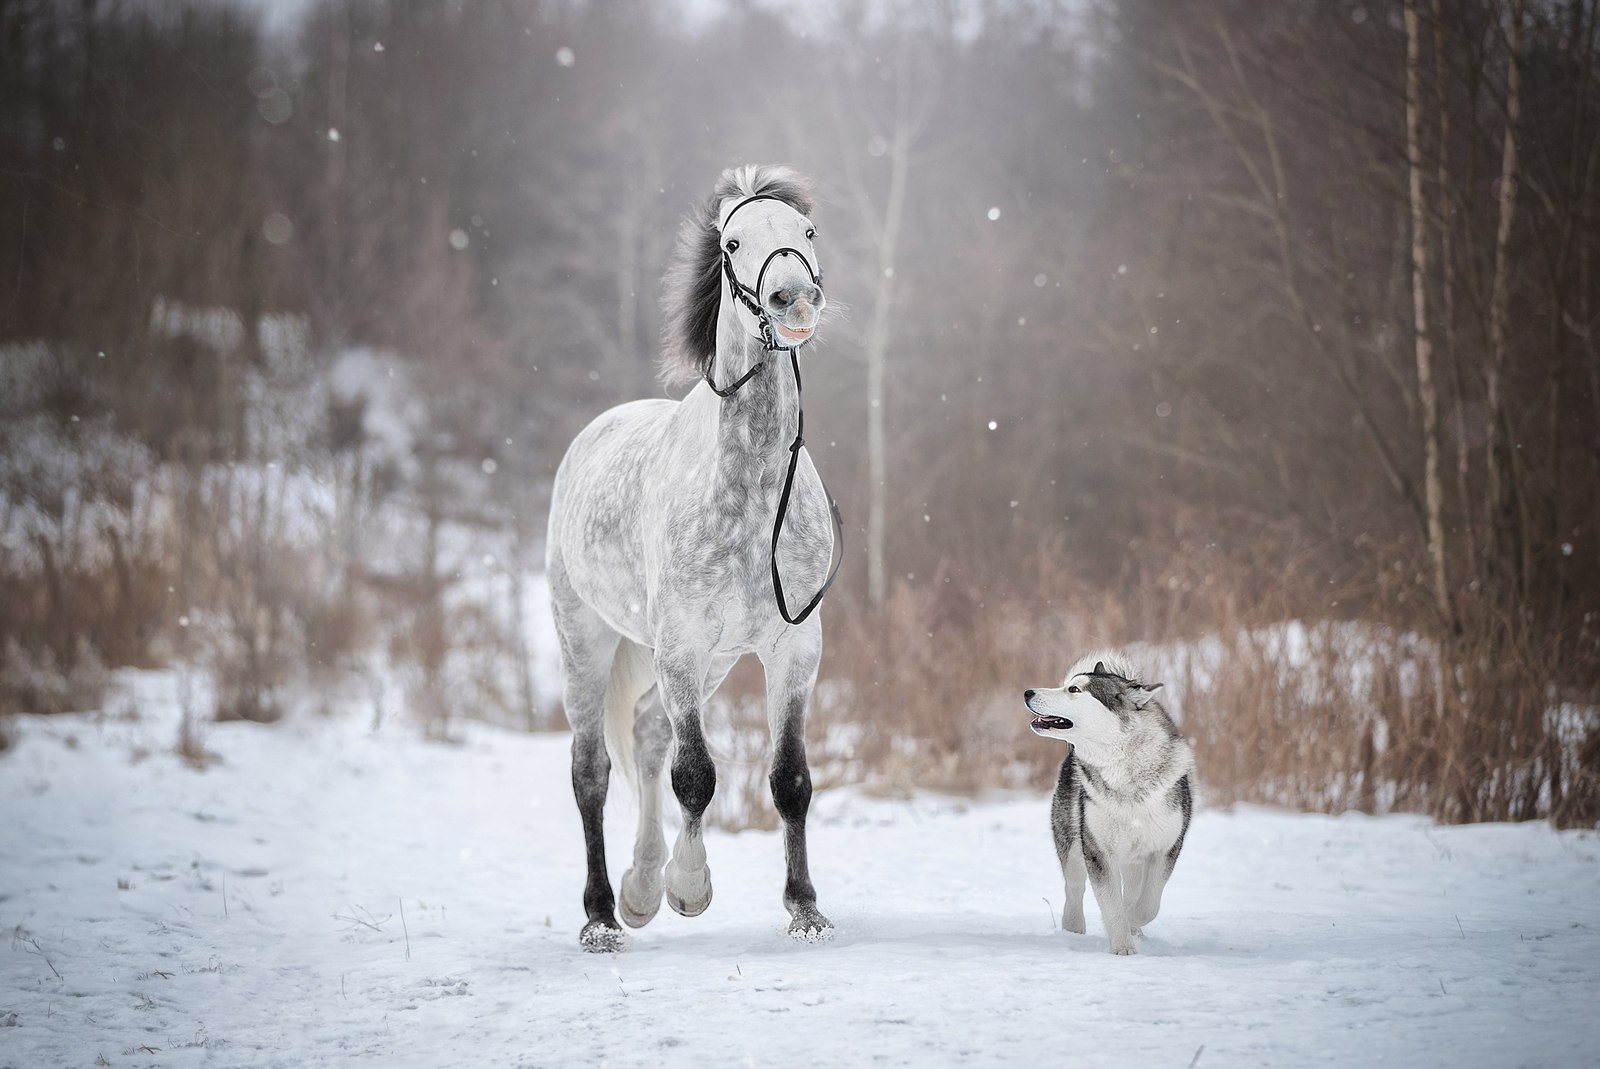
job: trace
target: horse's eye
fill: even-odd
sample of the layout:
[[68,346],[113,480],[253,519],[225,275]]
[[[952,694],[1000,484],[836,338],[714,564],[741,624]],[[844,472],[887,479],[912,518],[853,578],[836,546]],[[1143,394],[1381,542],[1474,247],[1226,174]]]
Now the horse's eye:
[[729,239],[726,243],[725,247],[727,252],[731,254],[737,251],[739,244],[738,239]]
[[1070,693],[1080,693],[1080,688],[1074,684],[1073,686],[1069,686],[1068,691]]
[[816,229],[814,228],[808,228],[805,233],[806,240],[814,240],[816,233]]

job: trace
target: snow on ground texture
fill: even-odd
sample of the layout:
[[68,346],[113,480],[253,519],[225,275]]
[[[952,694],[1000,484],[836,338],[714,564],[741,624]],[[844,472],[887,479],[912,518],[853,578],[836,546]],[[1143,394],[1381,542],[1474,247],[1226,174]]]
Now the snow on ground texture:
[[[1109,956],[1090,894],[1088,936],[1055,931],[1062,895],[1042,796],[971,803],[926,796],[894,803],[837,791],[817,798],[810,833],[815,881],[838,934],[823,945],[794,944],[783,932],[781,841],[773,833],[707,834],[716,897],[707,915],[687,921],[666,910],[619,956],[580,953],[582,841],[568,786],[567,740],[474,729],[460,747],[362,731],[358,719],[212,726],[205,742],[223,761],[196,773],[171,756],[172,721],[147,711],[167,705],[168,676],[141,677],[142,721],[83,716],[25,720],[0,775],[0,1066],[134,1066],[1035,1065],[1175,1066],[1198,1065],[1572,1065],[1600,1063],[1600,839],[1536,825],[1439,828],[1418,819],[1297,815],[1262,809],[1199,812],[1160,915],[1139,957]],[[614,787],[608,819],[613,880],[626,865],[633,824],[628,791]]]

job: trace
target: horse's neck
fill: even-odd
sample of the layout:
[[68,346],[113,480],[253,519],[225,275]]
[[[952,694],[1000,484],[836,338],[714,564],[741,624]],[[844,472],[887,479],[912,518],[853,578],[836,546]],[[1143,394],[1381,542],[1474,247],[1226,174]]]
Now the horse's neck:
[[780,351],[765,351],[759,341],[748,334],[729,308],[721,318],[713,379],[721,389],[739,380],[757,361],[766,365],[729,398],[716,398],[718,478],[733,489],[772,493],[787,459],[788,448],[797,432],[798,390],[786,355]]

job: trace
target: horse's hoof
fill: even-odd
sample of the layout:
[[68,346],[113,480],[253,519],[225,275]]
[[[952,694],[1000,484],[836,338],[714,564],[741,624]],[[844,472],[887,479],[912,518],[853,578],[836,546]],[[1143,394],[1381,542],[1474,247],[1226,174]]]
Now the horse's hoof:
[[615,953],[627,948],[628,938],[621,928],[612,920],[597,918],[586,923],[580,934],[580,944],[585,951],[591,953]]
[[830,939],[834,931],[832,923],[813,907],[808,909],[803,909],[794,913],[788,928],[789,934],[794,940],[815,943]]
[[712,895],[709,867],[703,868],[697,873],[687,877],[681,869],[676,868],[674,862],[669,862],[665,872],[665,893],[668,903],[673,910],[684,917],[696,917],[705,911],[711,903]]
[[[662,898],[659,874],[655,875],[653,895],[638,886],[642,881],[635,869],[631,868],[625,872],[620,885],[617,905],[621,920],[630,928],[641,928],[650,922],[659,910]],[[634,900],[649,903],[646,908],[635,908]]]

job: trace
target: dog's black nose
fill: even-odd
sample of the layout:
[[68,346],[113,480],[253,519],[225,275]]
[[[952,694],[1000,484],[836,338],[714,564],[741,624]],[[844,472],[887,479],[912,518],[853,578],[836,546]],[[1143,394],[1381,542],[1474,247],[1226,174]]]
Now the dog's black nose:
[[1034,689],[1029,689],[1024,692],[1024,701],[1030,701],[1034,697],[1035,693]]

